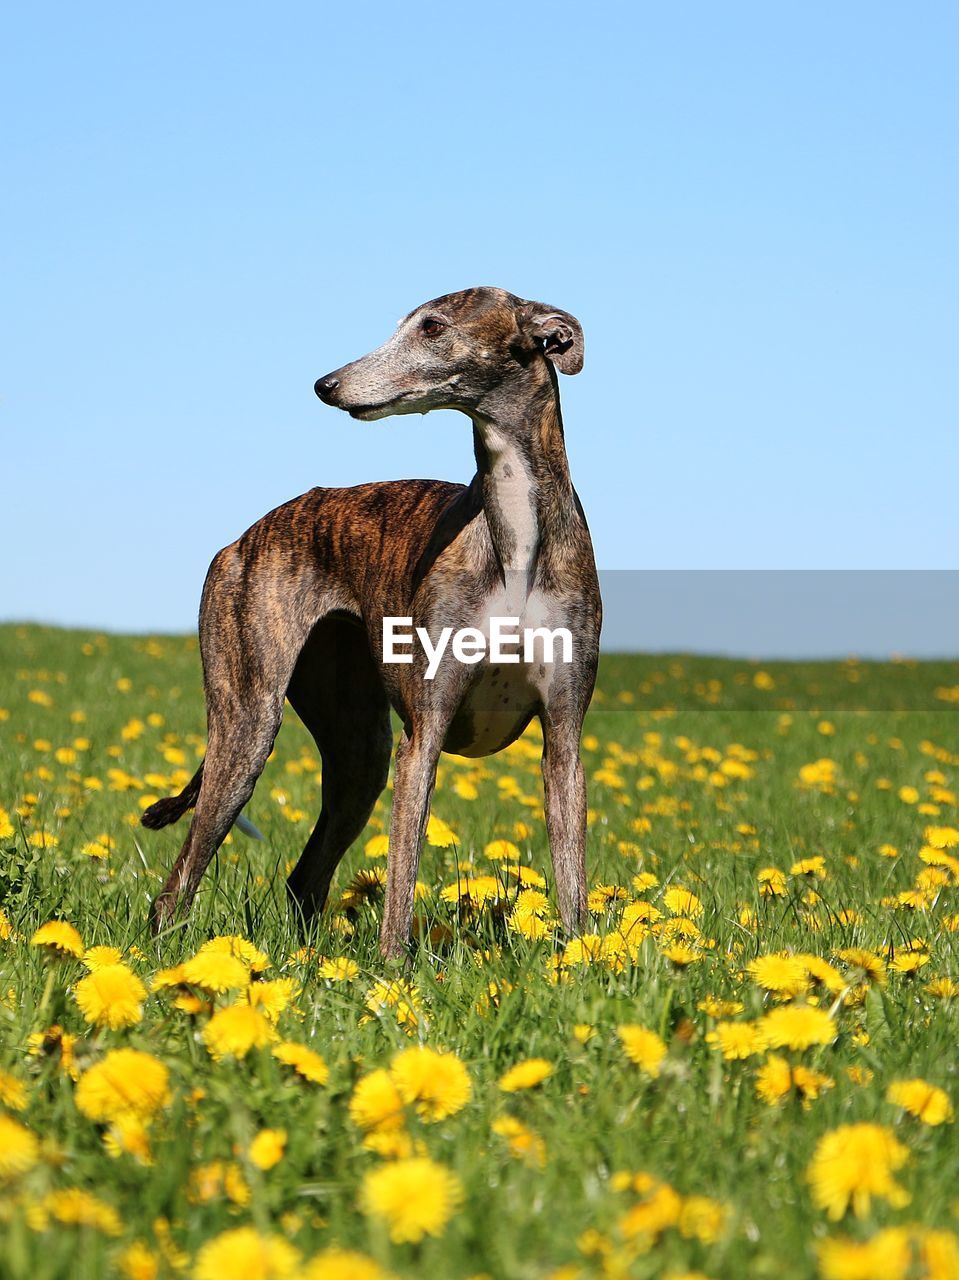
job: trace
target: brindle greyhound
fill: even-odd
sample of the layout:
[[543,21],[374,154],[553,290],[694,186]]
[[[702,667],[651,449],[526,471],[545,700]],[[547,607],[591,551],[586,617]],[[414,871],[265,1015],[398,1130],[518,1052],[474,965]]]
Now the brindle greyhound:
[[[517,738],[535,715],[542,721],[546,819],[560,911],[565,928],[574,932],[585,916],[586,785],[579,750],[582,724],[595,682],[602,606],[590,537],[568,469],[555,370],[575,375],[584,363],[580,323],[568,313],[492,288],[473,288],[436,299],[410,312],[384,346],[316,381],[319,399],[364,421],[405,413],[456,408],[472,420],[477,473],[469,486],[426,480],[374,483],[343,489],[314,489],[269,513],[214,558],[203,588],[199,625],[208,719],[206,759],[181,793],[153,804],[142,816],[145,827],[162,828],[196,805],[188,837],[151,914],[157,930],[190,905],[205,869],[250,796],[274,744],[286,696],[316,740],[322,760],[322,811],[287,885],[305,922],[324,907],[336,865],[363,829],[387,779],[391,748],[390,705],[404,724],[396,755],[381,952],[391,958],[404,952],[410,932],[416,874],[440,752],[479,757],[499,751]],[[404,666],[383,663],[383,616],[410,618],[434,639],[443,627],[489,629],[490,617],[518,618],[521,626],[564,626],[572,634],[572,661],[464,664],[447,650],[434,679],[426,680],[423,654]]]

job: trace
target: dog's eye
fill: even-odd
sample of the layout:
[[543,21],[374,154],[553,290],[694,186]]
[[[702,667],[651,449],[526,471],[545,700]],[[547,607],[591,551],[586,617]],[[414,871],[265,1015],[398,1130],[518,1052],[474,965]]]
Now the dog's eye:
[[434,317],[426,317],[421,324],[421,330],[425,336],[432,338],[437,336],[443,330],[444,326],[443,322]]

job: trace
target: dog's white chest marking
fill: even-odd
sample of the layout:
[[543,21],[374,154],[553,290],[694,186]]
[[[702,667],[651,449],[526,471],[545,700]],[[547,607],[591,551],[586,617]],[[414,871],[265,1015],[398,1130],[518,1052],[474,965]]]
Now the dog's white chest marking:
[[539,545],[540,533],[533,480],[525,456],[506,435],[488,427],[483,436],[490,462],[490,491],[487,498],[488,517],[507,582],[509,606],[505,616],[515,616],[527,596]]

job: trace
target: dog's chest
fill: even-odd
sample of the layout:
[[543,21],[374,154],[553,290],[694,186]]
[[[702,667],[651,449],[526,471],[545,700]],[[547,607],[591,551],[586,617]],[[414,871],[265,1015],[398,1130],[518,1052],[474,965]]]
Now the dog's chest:
[[[535,631],[554,632],[567,625],[564,613],[558,604],[536,590],[517,608],[515,596],[508,586],[497,586],[473,623],[486,639],[486,654],[473,668],[462,700],[449,726],[444,749],[450,752],[467,756],[482,756],[497,752],[519,736],[539,707],[548,701],[550,688],[564,655],[561,639],[529,634]],[[508,632],[519,636],[518,642],[503,646],[503,651],[518,657],[519,661],[495,661],[490,652],[494,618],[509,619]]]

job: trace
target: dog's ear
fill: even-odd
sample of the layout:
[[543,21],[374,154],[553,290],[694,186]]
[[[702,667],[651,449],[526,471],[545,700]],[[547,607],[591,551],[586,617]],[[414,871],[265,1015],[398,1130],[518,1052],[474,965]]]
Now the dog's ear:
[[567,312],[536,302],[523,302],[518,309],[518,321],[521,329],[543,352],[562,373],[572,375],[580,372],[584,362],[584,339],[582,329],[577,319]]

